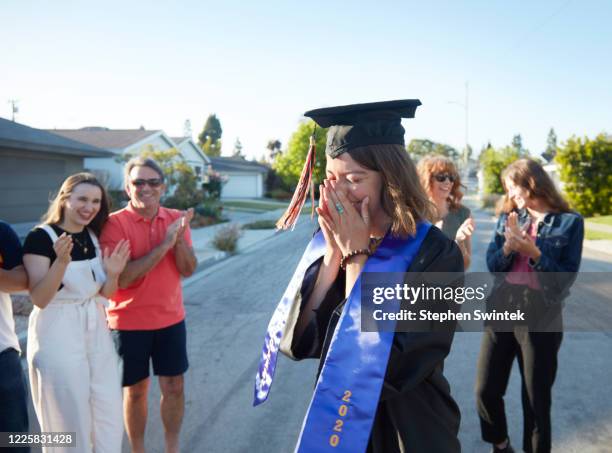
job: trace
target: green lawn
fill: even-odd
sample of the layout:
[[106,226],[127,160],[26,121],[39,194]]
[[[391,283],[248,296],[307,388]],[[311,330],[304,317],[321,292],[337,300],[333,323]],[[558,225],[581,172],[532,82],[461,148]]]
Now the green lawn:
[[237,200],[235,201],[226,201],[222,202],[224,208],[237,209],[243,209],[255,211],[268,211],[280,209],[285,208],[288,204],[262,202],[245,200]]
[[606,215],[608,216],[603,216],[586,218],[585,220],[586,222],[590,222],[612,226],[612,215]]
[[585,239],[592,240],[612,240],[612,233],[610,233],[595,231],[590,230],[587,228],[585,232]]

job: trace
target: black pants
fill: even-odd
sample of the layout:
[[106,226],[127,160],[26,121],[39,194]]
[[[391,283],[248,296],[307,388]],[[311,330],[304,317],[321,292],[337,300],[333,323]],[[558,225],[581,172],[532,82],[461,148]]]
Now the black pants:
[[523,443],[523,450],[528,453],[542,453],[551,451],[551,392],[557,369],[557,354],[562,341],[563,332],[530,332],[517,330],[513,332],[494,332],[491,328],[487,328],[484,333],[478,363],[476,387],[477,407],[481,425],[482,439],[489,443],[501,443],[508,437],[507,426],[503,399],[507,386],[514,358],[518,359],[521,376],[522,401],[524,422]]
[[[20,362],[19,354],[15,349],[9,348],[0,353],[0,432],[28,432],[27,392],[26,381]],[[12,448],[0,449],[4,452],[30,452],[29,446],[22,448]]]

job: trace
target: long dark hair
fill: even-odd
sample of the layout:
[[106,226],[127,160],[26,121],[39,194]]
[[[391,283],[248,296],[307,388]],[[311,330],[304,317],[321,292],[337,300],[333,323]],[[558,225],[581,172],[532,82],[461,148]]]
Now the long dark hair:
[[100,188],[101,192],[101,205],[99,211],[91,222],[87,225],[98,237],[102,229],[108,218],[110,210],[109,198],[105,189],[94,175],[86,172],[82,172],[69,176],[62,184],[58,193],[50,203],[49,208],[42,218],[42,222],[46,224],[60,224],[64,219],[64,206],[66,199],[68,199],[78,184],[89,184]]
[[514,184],[527,190],[530,198],[539,200],[547,205],[551,212],[558,213],[571,211],[569,205],[559,192],[550,176],[546,172],[540,163],[531,159],[524,158],[515,161],[503,170],[501,177],[502,184],[506,193],[501,202],[498,208],[498,214],[502,213],[508,213],[517,208],[514,202],[508,195],[508,190],[506,186],[506,179],[510,179]]

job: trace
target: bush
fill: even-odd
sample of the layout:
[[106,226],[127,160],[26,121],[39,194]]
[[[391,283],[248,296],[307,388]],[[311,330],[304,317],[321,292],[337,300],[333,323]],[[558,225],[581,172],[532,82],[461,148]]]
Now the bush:
[[207,217],[211,217],[219,219],[223,218],[222,217],[222,211],[223,209],[222,205],[217,202],[213,201],[204,202],[199,204],[195,207],[195,213],[201,216]]
[[230,254],[236,253],[238,240],[242,235],[242,231],[239,225],[235,224],[231,224],[226,226],[225,226],[218,229],[214,237],[212,242],[214,247],[222,251],[230,252]]
[[275,189],[266,193],[266,197],[284,201],[291,200],[293,193],[289,191],[281,189]]
[[248,223],[242,226],[243,229],[259,230],[264,229],[275,229],[276,227],[276,221],[274,220],[260,220],[249,223]]
[[560,178],[564,185],[564,191],[573,208],[586,217],[597,215],[607,215],[612,214],[612,140],[604,134],[600,134],[594,140],[590,140],[586,137],[582,139],[573,137],[568,140],[566,144],[558,149],[555,160],[559,167]]
[[209,168],[207,174],[207,182],[202,184],[202,187],[208,199],[219,200],[220,198],[223,185],[228,181],[228,177],[224,175]]

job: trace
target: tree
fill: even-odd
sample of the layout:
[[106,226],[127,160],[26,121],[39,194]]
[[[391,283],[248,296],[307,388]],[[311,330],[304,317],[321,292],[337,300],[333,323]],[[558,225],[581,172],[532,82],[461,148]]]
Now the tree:
[[514,136],[512,140],[512,146],[516,151],[520,153],[523,149],[522,140],[522,138],[520,134],[518,134]]
[[426,139],[412,139],[407,146],[407,150],[413,160],[417,161],[424,156],[428,154],[439,154],[447,157],[454,161],[458,160],[460,155],[457,150],[449,145],[439,143]]
[[592,140],[587,137],[581,138],[571,137],[564,146],[558,148],[555,160],[559,167],[560,178],[564,185],[564,191],[572,206],[584,216],[588,217],[596,215],[612,215],[612,138],[602,133]]
[[215,157],[221,155],[221,145],[222,129],[220,121],[214,113],[208,116],[203,129],[198,138],[199,145],[207,155]]
[[[178,209],[186,209],[194,206],[200,203],[204,200],[204,195],[198,186],[199,180],[191,166],[186,162],[184,158],[176,148],[171,148],[164,150],[158,150],[149,145],[142,150],[139,154],[141,157],[154,159],[162,168],[167,189],[167,195],[164,201],[166,206]],[[133,154],[126,154],[121,159],[126,162],[133,157]]]
[[237,136],[234,146],[232,157],[245,159],[245,157],[242,153],[243,146],[242,145],[238,137]]
[[274,162],[277,157],[281,152],[281,149],[282,145],[279,139],[272,139],[274,140],[269,140],[266,146],[266,147],[269,151],[269,158],[270,162]]
[[554,158],[557,152],[557,136],[553,128],[551,128],[548,134],[547,141],[547,145],[546,150],[542,153],[542,157],[548,162],[551,162]]
[[501,180],[501,173],[508,165],[521,157],[520,153],[514,146],[510,146],[497,150],[489,144],[481,153],[479,158],[481,167],[483,171],[484,185],[483,189],[485,194],[503,194],[504,190]]
[[[306,121],[299,124],[298,128],[291,137],[286,152],[278,156],[273,165],[273,167],[283,180],[288,186],[294,188],[299,180],[306,158],[309,147],[309,140],[315,126],[313,121]],[[326,159],[325,155],[326,137],[327,130],[317,127],[316,132],[316,144],[315,165],[313,177],[315,183],[322,182],[325,177],[325,171]]]

